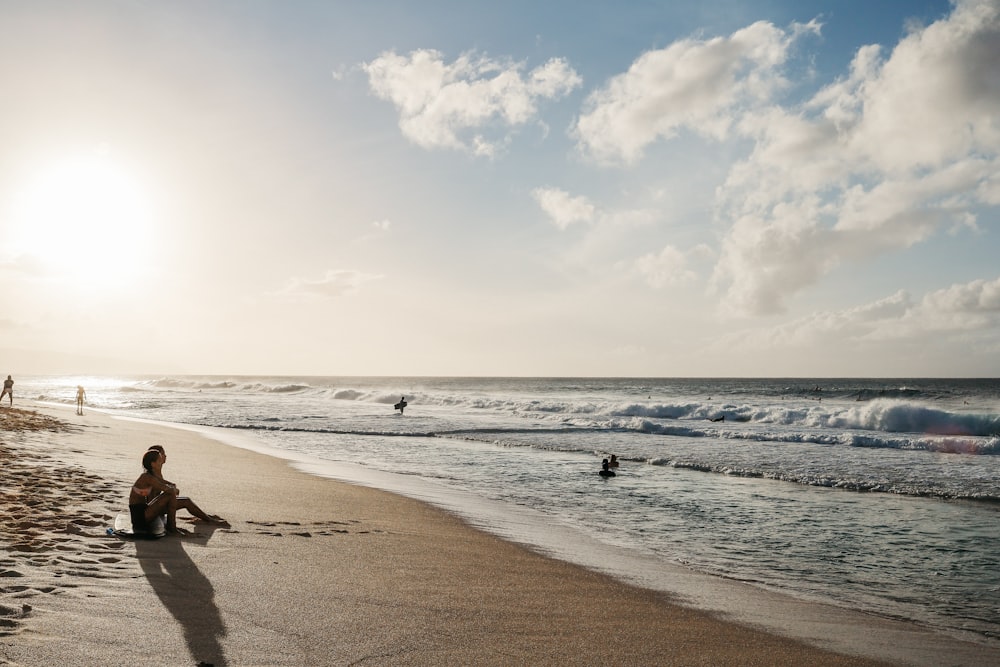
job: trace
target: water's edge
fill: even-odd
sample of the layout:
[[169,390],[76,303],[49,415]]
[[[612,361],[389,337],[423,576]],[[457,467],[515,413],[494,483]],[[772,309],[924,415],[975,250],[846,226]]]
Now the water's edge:
[[299,471],[333,480],[379,489],[425,502],[461,518],[466,524],[545,555],[609,575],[634,586],[667,594],[675,602],[741,624],[757,627],[772,633],[845,654],[864,656],[902,664],[932,667],[944,664],[973,667],[1000,663],[1000,642],[974,635],[944,634],[908,621],[900,621],[797,598],[781,592],[688,569],[634,549],[604,544],[567,526],[554,526],[549,518],[528,508],[495,502],[416,477],[373,470],[355,464],[331,461],[266,445],[248,434],[215,427],[166,422],[108,413],[113,418],[152,424],[196,432],[217,442],[285,460]]

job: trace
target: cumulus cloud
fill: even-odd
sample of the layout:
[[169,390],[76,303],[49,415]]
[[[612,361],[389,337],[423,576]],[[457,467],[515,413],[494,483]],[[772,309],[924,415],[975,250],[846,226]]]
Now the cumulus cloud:
[[634,163],[641,156],[646,146],[659,139],[668,139],[683,127],[708,136],[722,138],[726,135],[739,109],[761,105],[786,84],[780,69],[794,40],[802,34],[819,32],[819,24],[813,22],[786,32],[767,22],[757,22],[728,36],[704,40],[689,39],[676,42],[666,48],[647,52],[637,59],[626,72],[611,79],[606,86],[590,95],[584,112],[576,123],[575,133],[584,151],[602,161]]
[[821,311],[778,326],[731,334],[716,342],[722,350],[734,347],[744,350],[810,348],[817,345],[858,344],[892,341],[938,339],[943,336],[962,336],[978,333],[996,338],[1000,319],[1000,278],[992,280],[977,280],[930,292],[917,302],[904,290],[871,303],[836,311]]
[[922,242],[942,228],[974,227],[976,206],[997,204],[997,174],[1000,170],[1000,83],[995,66],[1000,60],[1000,3],[996,0],[966,0],[958,2],[950,16],[905,36],[886,58],[877,46],[859,49],[848,75],[824,89],[796,110],[775,107],[751,109],[737,123],[737,131],[754,142],[751,154],[733,168],[718,193],[718,216],[729,226],[712,281],[732,313],[757,315],[783,312],[790,296],[813,284],[834,267]]
[[[1000,278],[992,281],[978,280],[964,284],[960,284],[928,294],[910,314],[906,324],[909,329],[932,331],[969,331],[995,329],[1000,322]],[[882,337],[891,337],[893,332],[882,332]]]
[[542,209],[557,227],[564,230],[574,223],[593,221],[596,211],[595,207],[585,196],[572,196],[567,192],[558,188],[545,187],[533,189],[532,195]]
[[[464,150],[479,155],[492,155],[508,140],[505,131],[531,121],[537,113],[539,100],[561,98],[580,85],[582,80],[565,60],[557,58],[526,72],[523,64],[499,61],[467,53],[448,64],[436,50],[421,49],[404,56],[390,50],[360,67],[368,75],[370,88],[375,95],[394,104],[399,112],[399,124],[404,136],[422,147]],[[487,131],[500,134],[499,138],[486,136]]]
[[[667,286],[691,282],[697,278],[696,273],[688,267],[688,255],[682,251],[671,245],[667,245],[661,251],[644,255],[635,260],[633,267],[635,273],[651,286],[655,288],[662,288]],[[703,248],[696,248],[694,253],[699,254],[703,253]]]
[[317,279],[294,277],[289,280],[285,287],[272,294],[275,296],[297,298],[303,297],[322,298],[333,298],[353,294],[357,292],[364,283],[380,279],[384,276],[349,270],[329,270],[321,277]]

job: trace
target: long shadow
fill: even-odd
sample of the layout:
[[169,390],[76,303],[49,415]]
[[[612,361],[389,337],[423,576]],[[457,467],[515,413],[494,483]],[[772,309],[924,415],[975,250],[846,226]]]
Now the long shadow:
[[181,626],[189,651],[198,664],[222,667],[227,664],[220,641],[226,631],[220,612],[214,601],[214,589],[208,578],[202,574],[185,550],[185,542],[192,546],[205,542],[214,530],[214,526],[198,525],[198,534],[185,537],[171,535],[159,540],[136,540],[135,545],[140,565],[153,589],[163,604]]

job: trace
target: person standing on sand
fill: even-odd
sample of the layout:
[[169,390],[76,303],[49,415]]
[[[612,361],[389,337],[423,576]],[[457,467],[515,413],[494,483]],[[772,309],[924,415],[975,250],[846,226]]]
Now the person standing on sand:
[[1,403],[4,396],[9,396],[10,404],[12,408],[13,398],[13,386],[14,382],[12,379],[11,375],[8,375],[5,381],[4,380],[2,393],[0,393],[0,401]]
[[82,416],[83,412],[83,407],[86,396],[86,392],[82,386],[78,385],[77,390],[76,398],[77,404],[77,414]]

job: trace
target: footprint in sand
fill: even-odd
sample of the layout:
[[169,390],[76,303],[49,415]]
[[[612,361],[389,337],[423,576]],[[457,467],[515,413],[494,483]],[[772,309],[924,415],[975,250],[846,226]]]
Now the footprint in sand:
[[13,607],[6,605],[0,605],[0,617],[12,617],[10,616],[22,617],[32,610],[31,605],[22,605],[19,607]]

